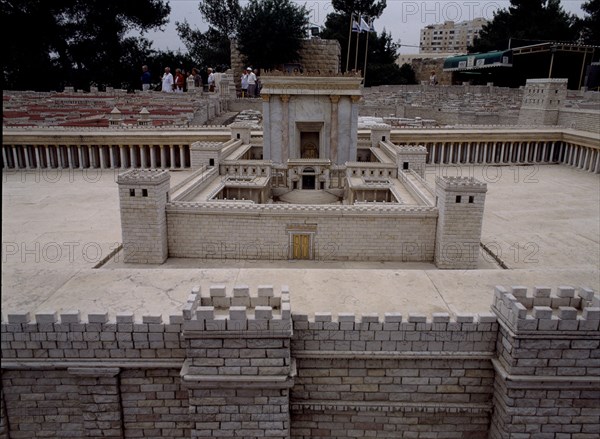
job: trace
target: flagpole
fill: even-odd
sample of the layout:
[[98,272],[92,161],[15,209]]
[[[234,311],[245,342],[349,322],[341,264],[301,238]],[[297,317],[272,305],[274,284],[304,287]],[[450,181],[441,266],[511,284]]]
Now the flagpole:
[[353,13],[351,13],[350,22],[349,32],[348,45],[347,56],[346,63],[346,67],[345,71],[347,72],[348,71],[349,63],[350,50],[351,40],[352,31],[353,19]]
[[363,85],[366,85],[366,71],[367,63],[368,47],[369,37],[370,31],[371,33],[373,19],[371,19],[371,21],[369,25],[369,30],[367,33],[367,37],[365,51],[364,65],[363,76]]
[[355,67],[354,69],[356,73],[357,71],[358,53],[360,35],[361,31],[359,29],[359,33],[358,31],[357,35],[356,49],[355,56]]

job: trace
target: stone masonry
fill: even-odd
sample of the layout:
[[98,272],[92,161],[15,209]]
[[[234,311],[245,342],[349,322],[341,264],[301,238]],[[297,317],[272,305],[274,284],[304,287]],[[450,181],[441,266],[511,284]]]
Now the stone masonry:
[[169,172],[164,170],[130,170],[118,176],[122,234],[125,262],[136,263],[150,263],[159,264],[164,262],[168,256],[166,218],[166,209],[170,180]]
[[170,316],[152,315],[64,312],[15,312],[2,317],[2,412],[0,438],[70,437],[165,438],[231,437],[328,438],[368,437],[389,438],[595,439],[600,431],[600,370],[598,359],[600,340],[600,296],[586,288],[536,286],[529,295],[525,286],[496,287],[490,314],[438,313],[427,315],[389,311],[383,315],[319,312],[310,315],[292,311],[288,288],[213,285],[204,292],[195,286],[180,313]]
[[476,268],[478,259],[483,215],[487,185],[471,178],[463,177],[436,177],[436,196],[439,213],[437,224],[435,262],[438,268]]

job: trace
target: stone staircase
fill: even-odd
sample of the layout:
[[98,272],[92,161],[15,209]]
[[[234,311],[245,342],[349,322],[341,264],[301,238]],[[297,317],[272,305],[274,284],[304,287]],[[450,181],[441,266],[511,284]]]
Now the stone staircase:
[[302,204],[306,205],[315,204],[319,205],[324,204],[341,204],[339,198],[335,195],[323,190],[293,190],[279,197],[280,202],[290,204]]

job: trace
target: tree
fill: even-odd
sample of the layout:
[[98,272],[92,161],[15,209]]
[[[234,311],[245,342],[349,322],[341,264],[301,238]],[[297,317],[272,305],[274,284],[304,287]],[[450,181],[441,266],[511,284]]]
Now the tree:
[[245,56],[248,63],[266,69],[270,69],[298,59],[302,41],[307,34],[308,26],[308,11],[304,6],[300,6],[289,0],[250,0],[249,5],[243,9],[242,18],[239,23],[237,36],[240,52]]
[[596,45],[600,45],[600,0],[589,0],[582,5],[582,8],[586,14],[586,16],[581,22],[581,35],[584,43]]
[[494,50],[506,50],[510,45],[515,48],[515,44],[526,45],[546,41],[573,41],[577,39],[578,35],[575,16],[564,11],[559,0],[511,0],[509,8],[500,10],[495,13],[492,21],[484,26],[478,37],[475,41],[473,47],[469,48],[469,52],[484,52]]
[[380,0],[376,2],[373,0],[332,0],[332,5],[334,10],[345,15],[356,14],[364,15],[371,18],[376,18],[380,17],[386,7],[386,0]]
[[[131,67],[120,64],[123,60],[144,58],[139,54],[149,54],[150,44],[144,37],[127,37],[130,31],[136,30],[142,33],[166,23],[170,8],[165,0],[18,0],[0,0],[3,24],[2,29],[5,48],[3,74],[5,87],[16,89],[33,89],[37,90],[58,89],[67,84],[86,89],[90,82],[120,86],[124,80],[129,81]],[[25,39],[22,35],[24,30],[32,30],[35,34]],[[139,70],[139,65],[134,67]]]
[[[386,6],[386,0],[375,2],[373,0],[333,0],[332,3],[336,12],[328,14],[324,28],[321,33],[321,38],[334,39],[339,41],[341,48],[341,57],[343,70],[348,63],[348,70],[354,69],[356,60],[356,69],[362,70],[364,66],[365,47],[368,38],[367,70],[366,75],[366,86],[385,84],[403,84],[415,82],[414,73],[410,67],[402,69],[395,62],[399,46],[392,41],[391,35],[384,30],[380,36],[371,31],[367,34],[361,33],[358,39],[359,43],[358,51],[356,45],[357,38],[355,33],[350,34],[352,39],[348,39],[350,28],[351,16],[361,15],[374,18],[380,16]],[[350,58],[347,64],[348,55]]]
[[209,30],[203,33],[197,29],[192,29],[186,19],[183,23],[177,22],[176,27],[179,35],[191,56],[198,65],[214,66],[230,64],[230,38],[236,34],[242,10],[238,0],[202,0],[198,8],[209,26]]

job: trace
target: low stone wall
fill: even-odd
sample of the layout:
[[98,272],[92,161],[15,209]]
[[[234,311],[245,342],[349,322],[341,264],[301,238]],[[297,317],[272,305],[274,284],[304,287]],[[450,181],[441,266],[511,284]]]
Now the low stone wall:
[[365,207],[349,206],[327,206],[257,205],[242,201],[238,206],[209,203],[171,203],[167,209],[168,244],[170,257],[236,259],[286,260],[290,258],[291,235],[298,233],[308,233],[313,238],[311,259],[337,261],[353,260],[424,261],[433,262],[437,213],[435,208],[402,208],[398,206]]
[[442,313],[431,316],[393,313],[384,316],[341,314],[332,318],[331,313],[319,313],[309,319],[306,315],[294,315],[294,336],[292,340],[292,356],[297,359],[298,374],[291,394],[292,438],[402,437],[403,432],[411,431],[414,437],[447,438],[487,438],[487,430],[491,415],[494,374],[491,361],[495,347],[497,327],[495,315],[463,315],[451,320],[449,315]]
[[596,133],[600,133],[600,110],[583,109],[561,108],[558,113],[558,121],[557,125],[570,128]]
[[171,316],[93,313],[82,318],[78,312],[10,313],[2,319],[2,392],[0,430],[1,438],[75,437],[163,438],[264,437],[289,438],[374,437],[531,439],[549,437],[572,439],[596,439],[600,430],[600,368],[598,364],[600,341],[600,297],[589,289],[535,287],[530,294],[525,287],[496,287],[491,313],[471,314],[403,314],[391,311],[383,315],[318,312],[313,315],[293,312],[288,288],[213,285],[205,291],[195,286],[179,313]]

